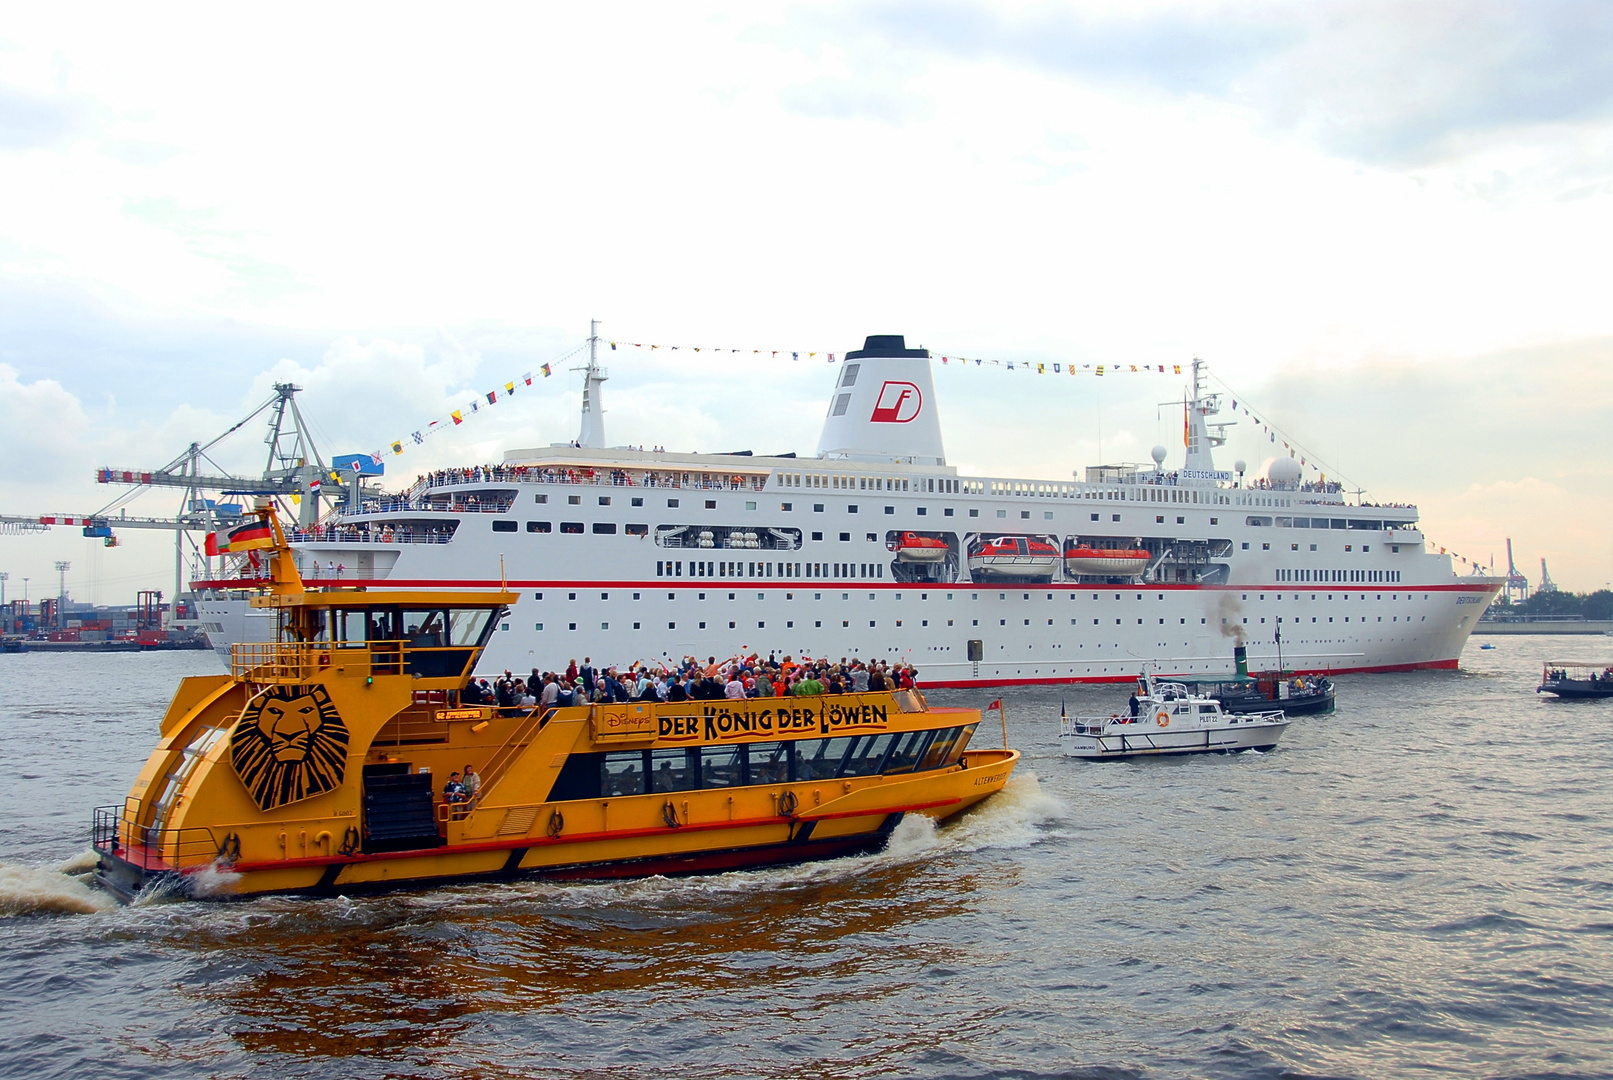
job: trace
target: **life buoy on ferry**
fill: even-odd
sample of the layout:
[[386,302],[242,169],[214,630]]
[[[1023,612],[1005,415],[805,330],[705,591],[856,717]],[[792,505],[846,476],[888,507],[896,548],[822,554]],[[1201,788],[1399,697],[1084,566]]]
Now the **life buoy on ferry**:
[[1157,713],[1155,720],[1158,726],[1162,727],[1168,727],[1170,722],[1170,713],[1164,709]]

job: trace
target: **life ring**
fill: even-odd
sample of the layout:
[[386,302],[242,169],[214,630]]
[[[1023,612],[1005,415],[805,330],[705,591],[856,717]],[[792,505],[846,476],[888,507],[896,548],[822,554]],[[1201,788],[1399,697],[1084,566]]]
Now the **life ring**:
[[1156,723],[1160,728],[1168,727],[1170,722],[1170,716],[1167,711],[1162,710],[1156,714]]

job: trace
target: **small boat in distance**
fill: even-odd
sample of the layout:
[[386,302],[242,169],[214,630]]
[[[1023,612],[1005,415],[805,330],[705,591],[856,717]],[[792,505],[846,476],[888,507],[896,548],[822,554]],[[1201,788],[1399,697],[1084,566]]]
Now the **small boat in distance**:
[[[252,602],[275,611],[279,640],[234,644],[228,673],[185,678],[161,722],[159,741],[123,802],[95,810],[92,838],[100,884],[125,901],[154,886],[204,898],[292,892],[326,893],[529,875],[573,879],[697,873],[823,858],[879,849],[906,814],[947,819],[1003,789],[1019,752],[968,747],[982,715],[972,708],[932,708],[917,689],[867,693],[667,702],[643,699],[558,707],[493,707],[465,691],[477,661],[517,597],[511,591],[369,591],[362,587],[305,588],[271,507],[259,507],[272,576],[270,592]],[[480,779],[473,796],[459,783],[457,770],[469,766]]]
[[1562,699],[1597,699],[1613,697],[1613,663],[1570,661],[1548,661],[1544,664],[1541,683],[1536,692],[1553,694]]
[[1128,713],[1105,716],[1062,717],[1060,739],[1066,756],[1090,759],[1102,759],[1272,749],[1290,723],[1282,711],[1276,710],[1238,715],[1225,712],[1216,698],[1194,693],[1182,682],[1161,681],[1146,673],[1140,676]]

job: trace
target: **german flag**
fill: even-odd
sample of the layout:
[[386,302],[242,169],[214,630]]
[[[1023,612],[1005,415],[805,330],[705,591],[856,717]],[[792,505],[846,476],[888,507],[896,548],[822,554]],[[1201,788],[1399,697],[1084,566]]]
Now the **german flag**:
[[224,534],[222,538],[216,533],[208,533],[205,542],[205,551],[208,557],[274,547],[273,533],[268,521],[259,519],[238,526]]

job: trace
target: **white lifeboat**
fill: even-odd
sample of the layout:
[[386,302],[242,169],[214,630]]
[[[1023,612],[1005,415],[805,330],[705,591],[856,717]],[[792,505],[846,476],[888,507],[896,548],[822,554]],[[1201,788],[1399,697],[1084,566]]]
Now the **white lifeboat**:
[[1059,558],[1058,548],[1044,539],[1024,536],[1001,536],[981,539],[971,551],[969,561],[971,573],[976,576],[989,576],[998,575],[1051,577],[1057,569]]
[[947,557],[949,548],[944,540],[911,532],[903,532],[897,542],[895,550],[897,560],[903,562],[929,564],[944,562]]

